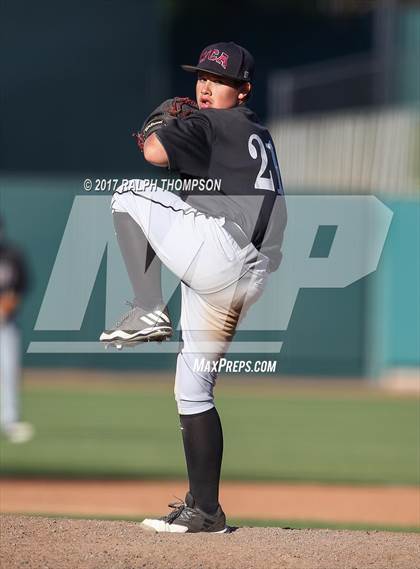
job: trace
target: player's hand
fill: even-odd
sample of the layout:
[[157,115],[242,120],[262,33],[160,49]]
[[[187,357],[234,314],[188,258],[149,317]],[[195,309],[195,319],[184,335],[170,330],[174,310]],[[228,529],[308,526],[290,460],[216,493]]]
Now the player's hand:
[[176,118],[185,118],[198,109],[198,105],[193,100],[186,97],[177,97],[167,100],[162,103],[146,118],[140,131],[132,134],[136,139],[137,145],[143,153],[145,140],[154,132],[167,125],[172,120]]

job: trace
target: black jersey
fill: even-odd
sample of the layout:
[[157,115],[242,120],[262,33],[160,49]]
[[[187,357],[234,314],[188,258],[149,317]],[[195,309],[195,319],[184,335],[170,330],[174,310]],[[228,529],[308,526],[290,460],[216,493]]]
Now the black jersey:
[[[4,243],[0,243],[0,295],[12,292],[20,295],[24,293],[27,287],[27,274],[23,258],[19,251],[12,246]],[[10,315],[10,319],[13,315],[13,314]]]
[[182,178],[197,178],[214,180],[217,191],[198,188],[192,191],[181,191],[181,197],[200,212],[215,217],[223,217],[238,224],[253,244],[270,258],[270,270],[276,270],[281,258],[280,251],[285,222],[285,214],[282,182],[273,141],[267,129],[261,124],[253,111],[243,105],[227,109],[204,109],[195,112],[185,119],[171,121],[167,126],[156,133],[168,156],[170,169],[179,173]]

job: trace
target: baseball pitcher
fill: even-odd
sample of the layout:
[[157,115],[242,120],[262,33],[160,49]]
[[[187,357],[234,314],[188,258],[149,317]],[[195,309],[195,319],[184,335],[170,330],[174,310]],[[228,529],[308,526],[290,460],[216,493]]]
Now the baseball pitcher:
[[[231,41],[209,45],[201,53],[197,65],[183,65],[183,70],[196,73],[196,102],[185,98],[166,100],[146,119],[140,132],[136,135],[138,145],[148,163],[175,172],[185,183],[179,193],[149,186],[144,179],[117,189],[112,200],[112,210],[116,234],[134,292],[131,308],[111,330],[105,330],[100,337],[102,342],[120,347],[134,345],[142,341],[165,340],[172,334],[171,319],[162,296],[160,277],[162,262],[180,279],[182,294],[181,318],[182,342],[177,361],[175,392],[181,426],[190,488],[184,502],[171,504],[172,512],[159,519],[144,519],[143,527],[159,532],[205,532],[222,533],[228,531],[225,515],[219,503],[219,485],[223,446],[222,426],[214,402],[213,392],[217,377],[216,364],[226,352],[240,320],[252,304],[261,296],[270,273],[276,270],[281,260],[281,246],[286,218],[280,172],[272,137],[247,104],[250,97],[254,71],[254,59],[247,50]],[[217,191],[203,191],[202,180],[214,180]],[[210,365],[198,368],[195,362],[204,360]]]

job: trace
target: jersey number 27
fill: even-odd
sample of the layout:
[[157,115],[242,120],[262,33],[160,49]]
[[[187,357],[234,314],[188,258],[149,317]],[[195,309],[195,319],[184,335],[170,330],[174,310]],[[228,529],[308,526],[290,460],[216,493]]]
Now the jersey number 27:
[[[248,140],[248,148],[251,158],[255,160],[260,156],[261,160],[261,165],[254,185],[255,189],[267,190],[277,192],[278,194],[282,194],[282,184],[279,167],[274,149],[271,141],[264,144],[261,138],[256,134],[252,134]],[[268,149],[270,154],[270,167],[268,167],[269,159],[266,148]],[[263,176],[267,171],[268,170],[269,177]],[[274,171],[274,179],[273,176],[273,169]]]

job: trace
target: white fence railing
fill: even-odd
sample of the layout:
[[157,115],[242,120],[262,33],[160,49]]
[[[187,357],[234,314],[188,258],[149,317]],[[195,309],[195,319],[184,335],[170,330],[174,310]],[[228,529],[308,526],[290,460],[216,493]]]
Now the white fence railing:
[[367,54],[357,56],[350,56],[286,70],[273,71],[269,76],[268,87],[268,113],[271,118],[275,118],[304,113],[325,112],[337,109],[368,107],[384,105],[391,103],[390,76],[390,63]]
[[303,116],[282,120],[278,119],[271,122],[270,129],[276,146],[286,191],[302,190],[327,192],[364,193],[420,196],[420,108],[395,108],[324,114],[313,116]]

